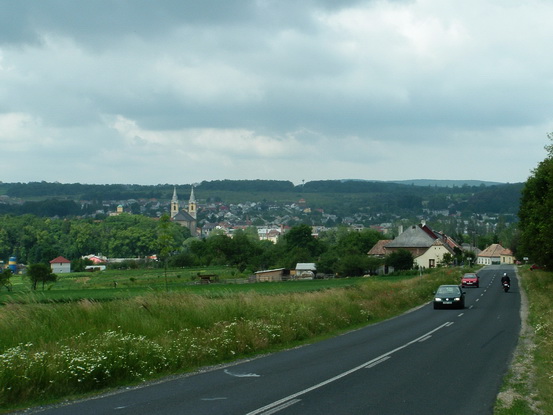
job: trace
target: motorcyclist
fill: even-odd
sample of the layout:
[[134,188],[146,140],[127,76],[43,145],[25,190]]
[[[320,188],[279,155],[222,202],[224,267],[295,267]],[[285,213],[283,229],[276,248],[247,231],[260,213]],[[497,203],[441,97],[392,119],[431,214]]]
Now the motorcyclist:
[[506,281],[509,285],[511,284],[510,277],[506,274],[508,273],[504,273],[502,277],[501,278],[501,282],[503,285]]

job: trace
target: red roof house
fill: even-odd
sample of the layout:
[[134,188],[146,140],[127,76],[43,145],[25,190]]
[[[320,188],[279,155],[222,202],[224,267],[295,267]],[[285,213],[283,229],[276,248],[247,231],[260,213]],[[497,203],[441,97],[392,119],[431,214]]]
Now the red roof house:
[[60,273],[70,273],[71,271],[71,261],[61,256],[58,257],[50,261],[51,268],[53,273],[57,274]]

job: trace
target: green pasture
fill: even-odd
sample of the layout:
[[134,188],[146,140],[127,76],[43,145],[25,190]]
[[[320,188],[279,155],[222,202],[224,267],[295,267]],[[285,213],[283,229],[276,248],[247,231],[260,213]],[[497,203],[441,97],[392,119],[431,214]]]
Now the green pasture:
[[[351,286],[359,283],[364,278],[347,278],[316,280],[301,280],[281,282],[248,283],[248,279],[240,275],[236,270],[225,267],[206,267],[202,268],[178,269],[168,269],[166,273],[163,269],[111,270],[95,272],[84,272],[58,275],[58,280],[43,287],[39,284],[36,291],[32,291],[30,283],[24,276],[12,276],[12,292],[4,288],[0,293],[0,303],[68,302],[86,299],[99,301],[131,298],[153,293],[170,292],[185,292],[215,298],[235,295],[239,293],[255,292],[267,295],[321,290]],[[214,275],[214,282],[209,284],[201,284],[198,275]],[[370,277],[374,279],[385,278],[391,281],[401,277]]]

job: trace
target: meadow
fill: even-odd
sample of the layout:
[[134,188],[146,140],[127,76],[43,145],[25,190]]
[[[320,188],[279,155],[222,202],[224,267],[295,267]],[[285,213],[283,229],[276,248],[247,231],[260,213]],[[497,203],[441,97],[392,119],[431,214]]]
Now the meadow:
[[439,284],[458,282],[462,269],[439,269],[421,276],[353,278],[269,283],[238,284],[229,277],[232,282],[206,285],[192,284],[196,272],[214,273],[214,270],[170,270],[166,282],[162,269],[147,275],[140,271],[62,277],[59,282],[44,290],[30,293],[26,289],[28,282],[14,280],[14,290],[10,293],[3,292],[0,298],[3,304],[0,316],[0,408],[11,410],[84,395],[177,373],[189,372],[202,367],[290,347],[377,322],[406,311],[431,299],[432,293]]

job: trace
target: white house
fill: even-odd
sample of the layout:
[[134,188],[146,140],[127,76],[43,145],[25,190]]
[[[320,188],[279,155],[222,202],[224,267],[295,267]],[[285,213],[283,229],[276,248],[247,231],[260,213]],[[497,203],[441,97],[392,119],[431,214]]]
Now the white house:
[[477,264],[481,265],[485,265],[500,264],[501,262],[501,254],[506,249],[499,244],[492,244],[478,254],[477,259]]
[[71,261],[61,256],[58,257],[50,261],[51,269],[54,274],[69,273],[71,272]]
[[446,235],[432,230],[424,223],[418,225],[412,226],[404,231],[392,241],[383,246],[384,252],[387,255],[400,249],[408,250],[413,256],[415,266],[425,268],[432,268],[436,267],[442,263],[444,255],[447,253],[454,255],[454,248],[459,246],[453,240]]
[[444,255],[448,253],[452,254],[451,250],[440,240],[436,240],[423,254],[415,258],[414,259],[414,264],[416,267],[429,268],[433,268],[442,263]]

